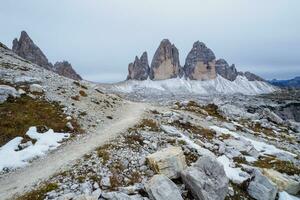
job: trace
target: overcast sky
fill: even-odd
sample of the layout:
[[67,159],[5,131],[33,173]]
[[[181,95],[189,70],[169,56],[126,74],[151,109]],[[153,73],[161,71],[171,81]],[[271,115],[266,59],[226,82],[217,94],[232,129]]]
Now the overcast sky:
[[43,51],[52,63],[63,60],[68,60],[79,73],[86,79],[101,82],[107,82],[120,81],[126,79],[128,63],[133,61],[135,55],[141,55],[143,51],[147,50],[150,62],[155,51],[162,39],[167,38],[179,48],[181,66],[184,65],[185,57],[191,48],[194,41],[198,40],[202,41],[213,50],[217,58],[225,58],[230,64],[235,63],[239,71],[250,71],[269,79],[275,78],[282,79],[291,78],[300,74],[300,0],[174,0],[20,0],[0,0],[0,41],[10,47],[13,39],[19,37],[21,30],[26,30],[33,40]]

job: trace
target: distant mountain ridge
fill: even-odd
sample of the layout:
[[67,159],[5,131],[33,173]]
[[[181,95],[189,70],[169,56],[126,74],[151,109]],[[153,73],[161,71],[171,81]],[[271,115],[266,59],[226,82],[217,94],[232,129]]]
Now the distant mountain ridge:
[[194,43],[192,48],[186,57],[184,66],[180,65],[179,52],[175,45],[171,43],[168,39],[163,39],[161,42],[154,55],[150,67],[146,50],[140,58],[136,57],[134,62],[129,64],[127,80],[145,80],[149,79],[157,81],[183,77],[188,80],[196,80],[203,81],[217,79],[217,74],[230,81],[234,81],[239,76],[244,76],[250,81],[265,81],[264,79],[250,72],[238,72],[234,64],[229,65],[225,59],[217,59],[213,51],[202,42],[198,41]]
[[56,62],[53,67],[53,65],[54,64],[50,63],[45,55],[42,51],[33,41],[25,31],[22,31],[19,40],[16,37],[13,41],[12,51],[21,57],[48,70],[49,70],[53,71],[58,74],[75,80],[82,80],[81,76],[78,74],[76,72],[73,68],[71,64],[66,61],[60,62]]
[[292,79],[286,80],[279,80],[275,79],[268,81],[270,84],[280,87],[291,88],[300,88],[300,76],[298,76]]

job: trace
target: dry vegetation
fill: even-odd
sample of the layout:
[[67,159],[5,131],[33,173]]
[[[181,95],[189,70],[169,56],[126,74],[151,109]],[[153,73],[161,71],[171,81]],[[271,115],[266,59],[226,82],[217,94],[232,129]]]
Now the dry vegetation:
[[54,190],[58,188],[58,187],[57,183],[45,183],[37,189],[33,190],[32,191],[27,193],[22,196],[16,198],[16,200],[44,200],[46,197],[47,192],[53,191]]

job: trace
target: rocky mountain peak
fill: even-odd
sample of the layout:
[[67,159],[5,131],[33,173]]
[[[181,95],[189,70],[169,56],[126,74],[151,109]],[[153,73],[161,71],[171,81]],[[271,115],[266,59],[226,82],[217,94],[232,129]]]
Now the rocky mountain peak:
[[186,59],[186,64],[185,62],[184,70],[186,77],[192,80],[206,80],[213,79],[216,77],[215,64],[215,58],[216,58],[212,50],[206,47],[206,46],[203,42],[197,41],[193,44],[193,47],[189,53]]
[[130,79],[137,80],[145,80],[148,78],[150,69],[149,66],[148,61],[148,57],[147,52],[144,52],[140,58],[139,59],[137,55],[135,58],[135,60],[134,62],[129,64],[128,69],[128,75],[127,80],[132,80]]
[[230,67],[229,65],[225,59],[218,59],[216,62],[216,70],[217,74],[221,75],[222,77],[227,79],[231,81],[234,81],[238,75],[238,73],[236,69],[234,64],[233,63]]
[[182,76],[182,72],[179,59],[179,54],[178,50],[175,45],[171,43],[168,39],[163,39],[165,40],[162,40],[159,46],[154,55],[151,65],[150,74],[150,78],[153,80],[161,80],[173,78],[180,77]]
[[14,52],[21,57],[34,63],[44,68],[49,70],[52,68],[52,64],[48,62],[48,60],[47,58],[38,46],[36,45],[25,31],[22,31],[19,40],[18,39],[14,39],[13,42],[13,46],[12,48],[13,52]]
[[53,71],[60,75],[76,80],[82,80],[81,76],[78,74],[76,72],[73,68],[71,64],[67,61],[63,61],[61,62],[56,62],[53,67]]

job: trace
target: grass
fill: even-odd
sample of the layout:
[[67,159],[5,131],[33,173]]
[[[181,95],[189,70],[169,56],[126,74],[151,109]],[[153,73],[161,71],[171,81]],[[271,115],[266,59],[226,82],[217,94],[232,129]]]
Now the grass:
[[31,191],[21,196],[17,197],[17,199],[15,200],[44,200],[46,198],[46,194],[51,191],[56,190],[58,187],[57,183],[47,183],[37,189]]
[[254,166],[262,168],[266,168],[269,169],[271,168],[279,172],[288,174],[289,175],[300,174],[300,168],[296,166],[291,162],[287,161],[283,161],[278,159],[274,156],[262,156],[258,160],[254,162]]
[[155,120],[149,119],[142,119],[144,120],[140,120],[142,121],[132,129],[136,129],[134,130],[138,129],[142,129],[156,132],[160,131],[160,128],[158,124]]
[[80,89],[79,94],[83,97],[87,97],[87,95],[85,91],[81,90]]
[[108,149],[112,148],[112,145],[108,144],[106,144],[96,149],[98,157],[101,158],[102,158],[103,165],[104,164],[105,164],[109,161],[110,157],[110,152],[109,154]]
[[40,130],[50,128],[57,132],[69,132],[82,133],[80,127],[77,122],[73,119],[70,121],[75,129],[72,131],[67,128],[65,124],[69,121],[65,118],[67,117],[63,112],[61,106],[56,103],[50,103],[44,100],[38,99],[33,99],[28,96],[23,96],[17,99],[12,98],[0,105],[0,146],[6,143],[12,139],[18,136],[24,137],[25,139],[27,138],[25,134],[31,126],[37,126]]
[[227,195],[225,199],[226,200],[255,200],[248,194],[247,189],[247,184],[243,184],[239,185],[238,184],[230,183],[230,184],[234,191],[234,195],[232,196]]

